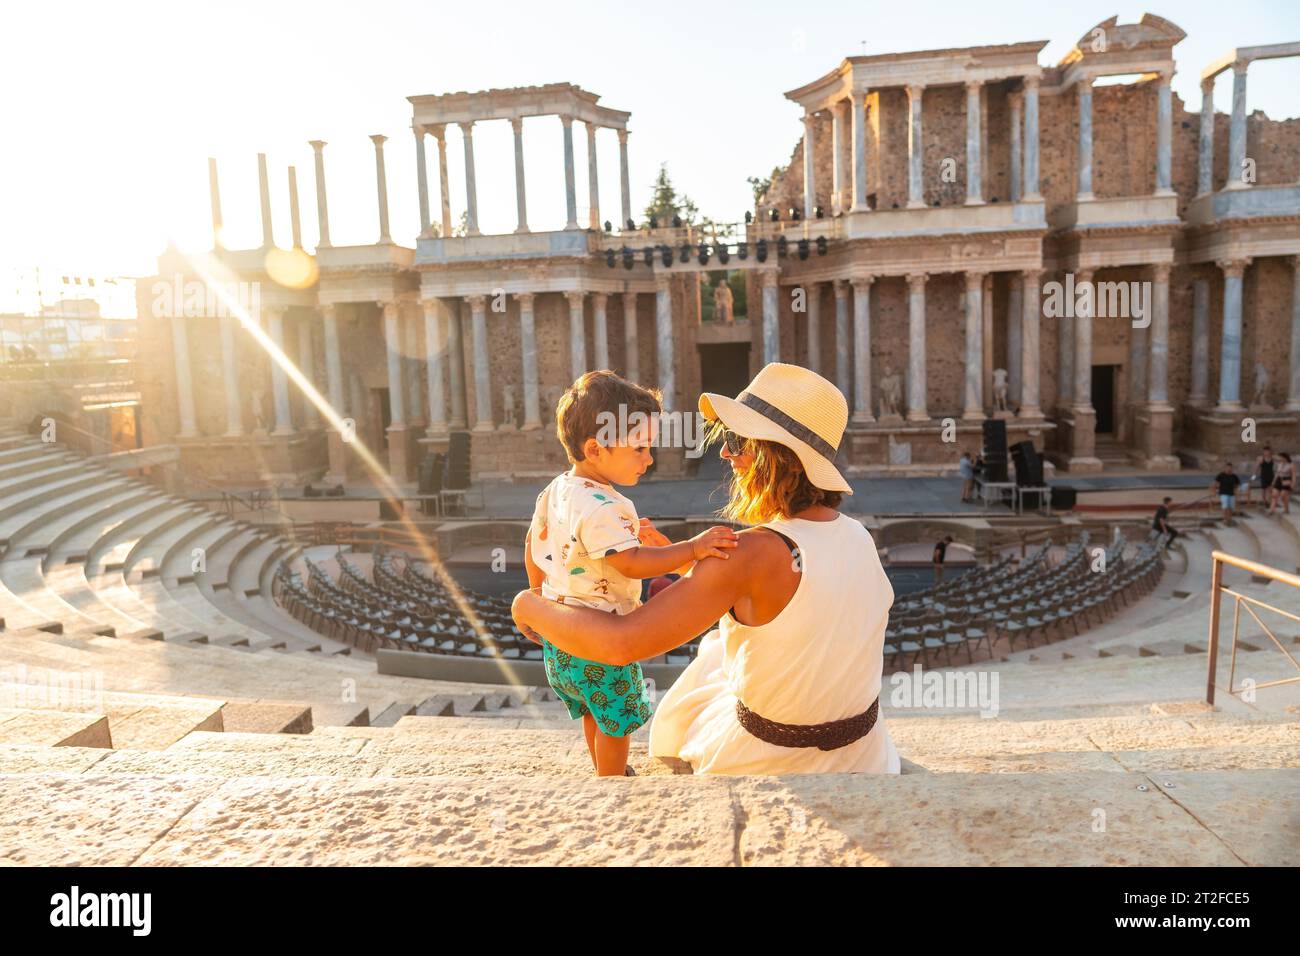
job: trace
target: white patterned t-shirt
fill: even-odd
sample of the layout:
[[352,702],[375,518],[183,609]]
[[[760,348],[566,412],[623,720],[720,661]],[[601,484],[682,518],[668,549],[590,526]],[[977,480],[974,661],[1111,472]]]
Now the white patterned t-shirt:
[[639,521],[634,504],[611,486],[566,472],[556,477],[538,497],[530,531],[532,559],[545,575],[542,596],[562,602],[574,601],[593,608],[625,614],[640,605],[641,579],[625,577],[606,562],[606,556],[638,546]]

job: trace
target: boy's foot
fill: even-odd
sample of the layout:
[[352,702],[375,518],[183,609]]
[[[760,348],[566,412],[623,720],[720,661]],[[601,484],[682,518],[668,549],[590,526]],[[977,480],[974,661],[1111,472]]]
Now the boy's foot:
[[636,776],[636,771],[629,765],[625,765],[624,775],[629,777]]

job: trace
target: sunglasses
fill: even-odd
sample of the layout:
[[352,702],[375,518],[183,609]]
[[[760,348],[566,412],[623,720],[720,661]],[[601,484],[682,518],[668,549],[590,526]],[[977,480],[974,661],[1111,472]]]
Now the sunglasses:
[[746,443],[748,439],[728,429],[724,429],[722,435],[725,446],[731,455],[737,456],[742,454]]

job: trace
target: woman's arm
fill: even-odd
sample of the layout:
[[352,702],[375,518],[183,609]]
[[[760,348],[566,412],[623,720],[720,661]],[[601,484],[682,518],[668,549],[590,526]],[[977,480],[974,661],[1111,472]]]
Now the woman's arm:
[[708,629],[747,592],[754,565],[761,555],[762,543],[743,533],[729,561],[701,561],[667,593],[624,616],[578,606],[557,604],[529,591],[516,596],[512,609],[516,622],[525,631],[534,630],[560,649],[574,655],[619,666],[666,653]]
[[545,574],[536,564],[531,555],[531,526],[526,534],[524,545],[524,558],[525,568],[530,588],[539,588],[545,578]]

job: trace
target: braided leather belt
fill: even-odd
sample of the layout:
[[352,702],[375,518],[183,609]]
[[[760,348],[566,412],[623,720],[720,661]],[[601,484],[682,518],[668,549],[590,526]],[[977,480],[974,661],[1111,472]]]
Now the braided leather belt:
[[753,736],[770,744],[785,747],[816,747],[823,751],[835,750],[851,744],[870,733],[878,718],[879,708],[879,696],[864,713],[847,718],[813,725],[785,724],[770,720],[748,709],[741,701],[737,700],[737,718],[742,727]]

